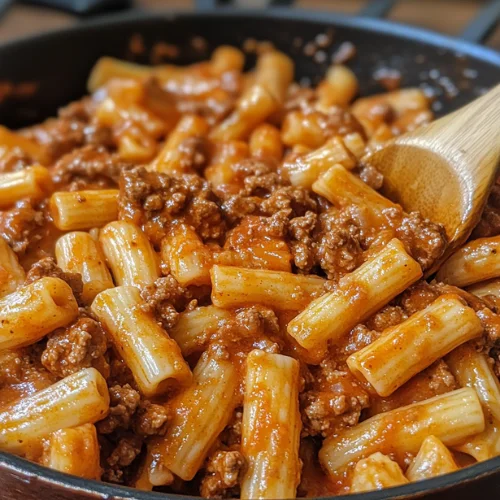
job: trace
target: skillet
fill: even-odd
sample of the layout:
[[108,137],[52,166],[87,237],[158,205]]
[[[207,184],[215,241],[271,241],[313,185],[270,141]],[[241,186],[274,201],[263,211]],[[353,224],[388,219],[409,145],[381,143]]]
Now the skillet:
[[[317,83],[330,63],[330,58],[342,42],[349,41],[356,46],[357,54],[349,64],[358,77],[363,95],[385,90],[373,75],[385,68],[396,69],[401,75],[401,86],[423,86],[434,96],[433,108],[438,116],[458,108],[500,81],[500,53],[473,43],[483,39],[500,15],[500,0],[494,0],[464,32],[466,40],[449,38],[435,33],[374,18],[388,11],[395,0],[373,0],[357,18],[330,13],[310,12],[281,7],[246,11],[229,7],[214,9],[215,1],[199,0],[197,12],[147,13],[135,10],[84,21],[73,28],[8,43],[0,46],[0,123],[15,128],[38,122],[56,113],[57,108],[85,94],[85,82],[91,67],[100,56],[108,55],[149,64],[151,49],[162,40],[180,48],[175,64],[191,63],[204,59],[220,44],[243,46],[247,39],[270,41],[295,60],[297,81]],[[118,499],[155,500],[181,497],[173,494],[149,493],[69,476],[40,466],[8,454],[0,453],[0,497],[4,500],[105,500]],[[339,500],[376,500],[387,498],[471,499],[476,495],[500,495],[500,456],[445,476],[386,490],[332,498]],[[317,34],[332,35],[333,42],[310,53],[307,43],[317,41]],[[141,36],[145,50],[136,53],[129,42]],[[274,4],[292,3],[282,0],[274,0]]]

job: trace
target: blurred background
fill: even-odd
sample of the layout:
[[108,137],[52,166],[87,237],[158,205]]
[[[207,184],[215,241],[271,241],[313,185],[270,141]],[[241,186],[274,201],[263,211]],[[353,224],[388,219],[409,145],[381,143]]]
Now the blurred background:
[[[389,19],[408,24],[419,26],[450,35],[456,35],[461,31],[481,8],[489,2],[481,0],[400,0],[390,13]],[[2,2],[9,5],[0,16],[0,42],[27,35],[68,26],[78,22],[77,16],[61,11],[27,4],[14,0],[0,0],[0,13]],[[353,15],[366,4],[367,0],[296,0],[296,5],[301,8],[314,10],[335,11]],[[194,9],[195,0],[132,0],[134,7],[146,10],[178,9]],[[487,45],[500,51],[500,25],[489,39]],[[265,4],[265,0],[237,0],[238,4],[247,7],[260,7]],[[58,0],[62,3],[75,0]]]

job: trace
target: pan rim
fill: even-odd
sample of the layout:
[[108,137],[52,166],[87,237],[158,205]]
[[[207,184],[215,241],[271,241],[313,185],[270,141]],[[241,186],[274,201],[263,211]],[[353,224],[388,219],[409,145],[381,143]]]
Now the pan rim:
[[82,32],[89,29],[95,29],[112,24],[119,24],[129,21],[138,22],[142,21],[164,19],[168,21],[174,21],[178,18],[187,17],[254,17],[259,18],[297,20],[309,22],[330,22],[342,27],[355,28],[374,33],[382,33],[436,47],[438,49],[450,50],[458,54],[465,55],[490,64],[500,67],[500,52],[488,47],[450,36],[441,34],[421,27],[416,27],[389,20],[321,11],[309,11],[304,9],[279,7],[264,9],[240,9],[225,7],[215,11],[203,10],[198,11],[190,10],[168,10],[146,11],[138,9],[133,9],[123,12],[105,14],[92,19],[85,19],[75,25],[32,35],[20,37],[0,43],[0,57],[2,51],[21,46]]
[[[312,22],[331,23],[342,27],[355,28],[374,33],[381,33],[446,50],[450,50],[486,63],[500,69],[500,53],[490,48],[428,30],[383,19],[368,18],[321,11],[312,11],[276,7],[269,9],[244,9],[224,8],[213,11],[160,10],[151,12],[136,10],[107,14],[94,19],[85,20],[73,26],[23,37],[0,43],[0,59],[3,52],[22,46],[66,36],[115,24],[163,19],[170,21],[187,17],[251,17],[271,19],[286,19]],[[156,500],[168,498],[179,499],[200,499],[196,497],[168,493],[146,492],[127,487],[82,478],[62,473],[4,452],[0,452],[0,475],[7,471],[16,474],[21,482],[43,482],[59,486],[69,492],[80,492],[104,499],[117,499]],[[430,493],[442,492],[486,477],[500,470],[500,456],[459,470],[455,472],[423,481],[378,491],[321,498],[333,500],[380,500],[388,498],[418,498]]]

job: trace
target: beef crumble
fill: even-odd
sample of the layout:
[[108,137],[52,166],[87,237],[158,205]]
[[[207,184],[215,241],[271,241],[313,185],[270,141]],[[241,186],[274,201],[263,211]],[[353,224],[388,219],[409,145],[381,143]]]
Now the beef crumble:
[[193,226],[203,240],[218,240],[224,235],[225,225],[220,208],[217,204],[208,182],[194,174],[188,174],[177,176],[155,172],[149,172],[143,167],[137,167],[129,171],[123,171],[120,180],[120,219],[130,221],[143,227],[145,232],[154,244],[158,245],[168,229],[170,221],[180,218]]

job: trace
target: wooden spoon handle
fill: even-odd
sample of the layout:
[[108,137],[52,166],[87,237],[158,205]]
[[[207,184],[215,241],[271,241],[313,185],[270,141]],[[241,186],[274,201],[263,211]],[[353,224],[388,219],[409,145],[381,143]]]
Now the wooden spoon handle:
[[475,184],[493,176],[499,166],[500,148],[500,85],[498,85],[485,94],[464,107],[432,123],[415,135],[426,141],[426,147],[439,153],[443,156],[456,159],[455,164],[460,175],[471,176],[477,179]]

